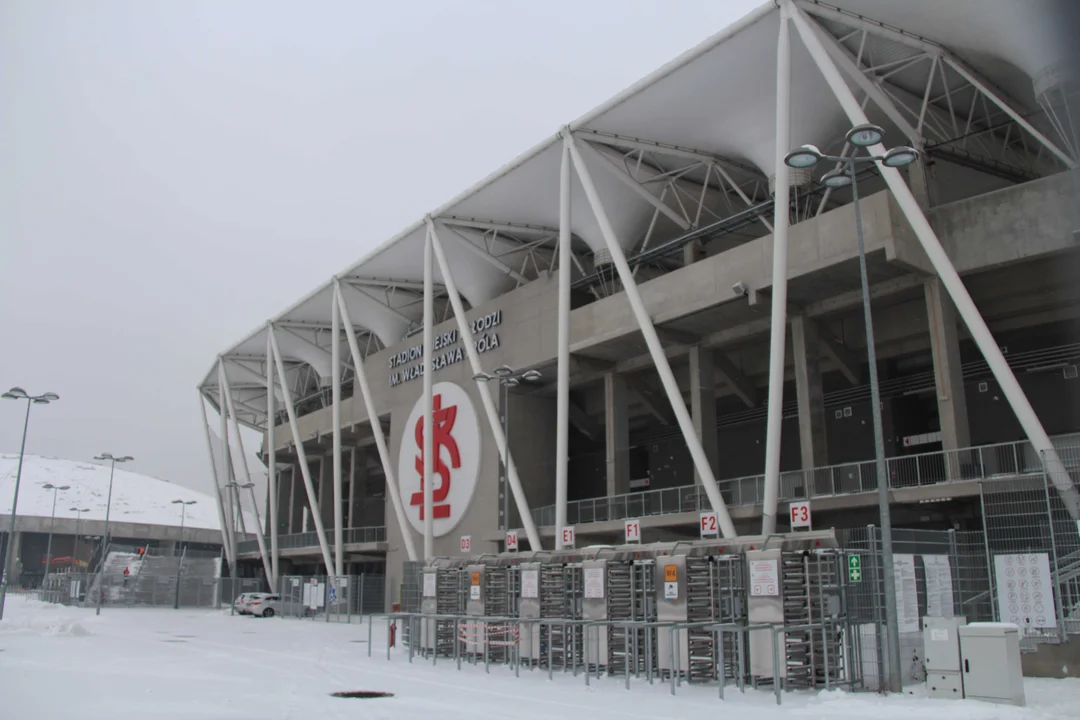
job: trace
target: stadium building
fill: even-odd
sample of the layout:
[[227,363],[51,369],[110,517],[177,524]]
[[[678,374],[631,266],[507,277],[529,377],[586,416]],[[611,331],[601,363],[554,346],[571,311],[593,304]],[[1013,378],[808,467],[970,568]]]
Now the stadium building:
[[[856,527],[879,522],[873,403],[860,267],[859,219],[864,243],[892,523],[907,528],[979,529],[986,509],[984,482],[1005,478],[1010,488],[1045,487],[1046,508],[1077,518],[1075,433],[1080,433],[1080,306],[1075,108],[1051,29],[1039,26],[1041,3],[1000,0],[781,2],[767,4],[553,135],[400,233],[221,353],[198,388],[235,442],[242,424],[262,432],[270,478],[265,542],[224,540],[230,556],[273,579],[288,573],[351,573],[361,566],[384,566],[390,588],[407,560],[501,552],[512,529],[522,549],[622,542],[625,518],[638,519],[646,541],[699,537],[703,512],[723,536],[788,530],[790,502],[810,501],[815,527]],[[846,164],[824,159],[811,168],[788,166],[786,156],[805,143],[832,157],[880,157],[855,163],[855,186],[828,187],[821,176]],[[863,150],[848,133],[869,122],[884,129],[884,139]],[[916,148],[918,160],[901,168],[881,160],[887,148]],[[226,443],[214,467],[231,467]]]

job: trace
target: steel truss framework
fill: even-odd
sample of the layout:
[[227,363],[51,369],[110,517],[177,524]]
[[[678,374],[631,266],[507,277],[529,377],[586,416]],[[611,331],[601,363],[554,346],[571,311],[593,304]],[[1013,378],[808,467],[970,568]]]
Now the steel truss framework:
[[[481,371],[465,313],[472,307],[549,274],[558,274],[556,548],[566,521],[568,429],[576,416],[569,395],[571,364],[569,333],[571,285],[585,286],[596,297],[622,292],[631,306],[676,422],[686,439],[697,471],[727,537],[736,533],[669,363],[672,353],[645,310],[636,283],[684,264],[671,250],[724,237],[735,243],[772,233],[773,269],[764,520],[763,533],[775,529],[786,332],[787,228],[846,200],[793,176],[781,160],[792,145],[792,103],[798,81],[819,83],[842,109],[842,119],[817,132],[826,151],[848,154],[843,138],[849,126],[872,118],[937,160],[1005,182],[1019,182],[1076,167],[1077,144],[1071,122],[1054,98],[1057,84],[1037,93],[1038,106],[1024,105],[942,43],[842,7],[809,0],[778,0],[765,6],[576,123],[414,225],[222,355],[199,387],[201,399],[220,412],[222,447],[214,472],[230,561],[235,561],[235,511],[242,499],[229,480],[249,473],[234,470],[242,424],[266,432],[268,449],[276,447],[275,433],[287,425],[300,468],[328,575],[343,575],[342,512],[336,501],[332,547],[323,525],[297,422],[298,415],[327,406],[333,410],[333,497],[341,498],[341,403],[345,389],[361,394],[368,419],[378,417],[364,369],[367,356],[423,332],[425,423],[432,423],[431,386],[434,324],[455,319],[474,372]],[[643,132],[626,132],[625,107],[640,108],[651,91],[681,82],[680,76],[746,33],[765,38],[771,32],[776,55],[775,131],[766,148],[736,152],[723,137],[709,143]],[[868,172],[892,192],[1035,448],[1042,452],[1053,478],[1068,478],[1045,433],[924,215],[924,210],[896,170],[878,166]],[[370,424],[393,508],[411,560],[421,557],[406,519],[381,420]],[[278,572],[276,453],[269,453],[269,547],[259,540],[266,575],[274,582]],[[542,546],[511,456],[509,485],[532,548]],[[491,391],[481,383],[478,388],[491,434],[501,454],[505,443]],[[431,482],[426,483],[423,557],[432,557]],[[1066,481],[1057,488],[1075,513],[1076,490]],[[813,64],[792,69],[794,50],[807,53]],[[538,182],[552,191],[532,207],[529,196],[544,193]],[[884,2],[875,5],[883,15],[897,12]],[[537,176],[539,164],[559,174]],[[755,151],[768,162],[745,160]]]

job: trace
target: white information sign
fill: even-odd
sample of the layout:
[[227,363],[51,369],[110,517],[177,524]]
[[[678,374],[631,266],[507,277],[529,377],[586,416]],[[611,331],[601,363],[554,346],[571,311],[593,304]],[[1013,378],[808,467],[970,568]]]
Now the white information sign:
[[790,525],[792,529],[804,528],[808,529],[812,528],[810,502],[799,502],[797,503],[791,503],[789,507]]
[[583,570],[584,578],[584,597],[588,599],[601,599],[604,597],[605,585],[604,568],[587,568]]
[[435,572],[427,572],[423,574],[423,597],[428,598],[436,597],[436,583],[437,577]]
[[506,532],[505,544],[506,550],[512,552],[518,552],[518,530],[511,530]]
[[479,601],[481,597],[481,589],[479,585],[471,585],[470,588],[470,600]]
[[312,585],[308,584],[304,584],[302,592],[302,601],[304,606],[309,608],[313,607],[311,598],[312,594]]
[[918,593],[914,554],[895,554],[893,558],[894,576],[899,632],[904,633],[915,633],[919,631]]
[[533,569],[525,569],[521,571],[521,598],[538,598],[539,574],[539,570]]
[[1000,621],[1017,625],[1022,630],[1030,628],[1056,628],[1055,602],[1048,554],[1044,553],[1029,554],[1003,554],[994,556],[995,584]]
[[300,579],[298,578],[292,578],[292,579],[291,583],[292,587],[299,587],[300,583]]
[[640,521],[636,519],[632,519],[624,521],[624,530],[625,540],[626,544],[641,543],[641,534]]
[[699,527],[701,537],[717,537],[719,534],[719,527],[717,514],[714,512],[709,512],[700,514]]
[[467,554],[471,553],[471,536],[467,535],[460,536],[460,553]]
[[574,526],[567,526],[562,529],[562,542],[563,548],[571,549],[575,547],[575,530]]
[[664,582],[664,598],[667,600],[678,600],[678,582]]
[[750,587],[752,596],[776,596],[780,594],[779,574],[778,561],[774,559],[750,561]]
[[922,555],[925,573],[927,604],[927,616],[932,617],[952,617],[954,608],[953,603],[953,587],[949,555]]

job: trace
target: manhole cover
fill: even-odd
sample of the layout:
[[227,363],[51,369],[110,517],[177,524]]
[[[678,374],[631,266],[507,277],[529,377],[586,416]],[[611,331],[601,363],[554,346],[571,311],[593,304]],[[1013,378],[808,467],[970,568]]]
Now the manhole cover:
[[370,691],[347,691],[332,693],[333,697],[341,698],[362,699],[371,699],[378,698],[393,697],[393,693]]
[[351,640],[350,643],[365,644],[368,642],[365,640]]
[[195,638],[198,636],[192,635],[187,635],[177,634],[179,635],[174,635],[174,637],[179,638]]
[[165,639],[167,640],[163,640],[163,642],[170,643],[185,643],[186,641],[187,640],[171,639]]

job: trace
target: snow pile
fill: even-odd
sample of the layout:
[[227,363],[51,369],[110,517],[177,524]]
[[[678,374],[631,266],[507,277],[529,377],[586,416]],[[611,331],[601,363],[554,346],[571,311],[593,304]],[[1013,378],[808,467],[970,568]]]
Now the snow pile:
[[[108,496],[110,465],[26,455],[24,459],[19,497],[18,514],[24,516],[49,517],[52,511],[53,492],[42,488],[47,482],[57,486],[68,485],[70,489],[60,492],[56,506],[56,518],[76,519],[77,514],[69,508],[89,508],[82,516],[82,520],[104,520]],[[179,526],[181,519],[180,505],[172,504],[172,500],[197,501],[192,505],[185,506],[185,527],[219,529],[216,500],[212,495],[175,485],[159,479],[124,470],[119,465],[115,472],[110,520],[170,526]],[[19,455],[0,453],[0,515],[10,515]],[[249,529],[259,525],[249,511],[246,522]],[[242,498],[246,507],[250,507],[250,495]]]
[[4,619],[0,623],[0,633],[26,633],[39,636],[52,636],[88,637],[94,634],[83,625],[88,617],[83,609],[67,607],[38,601],[30,597],[20,596],[8,596]]

